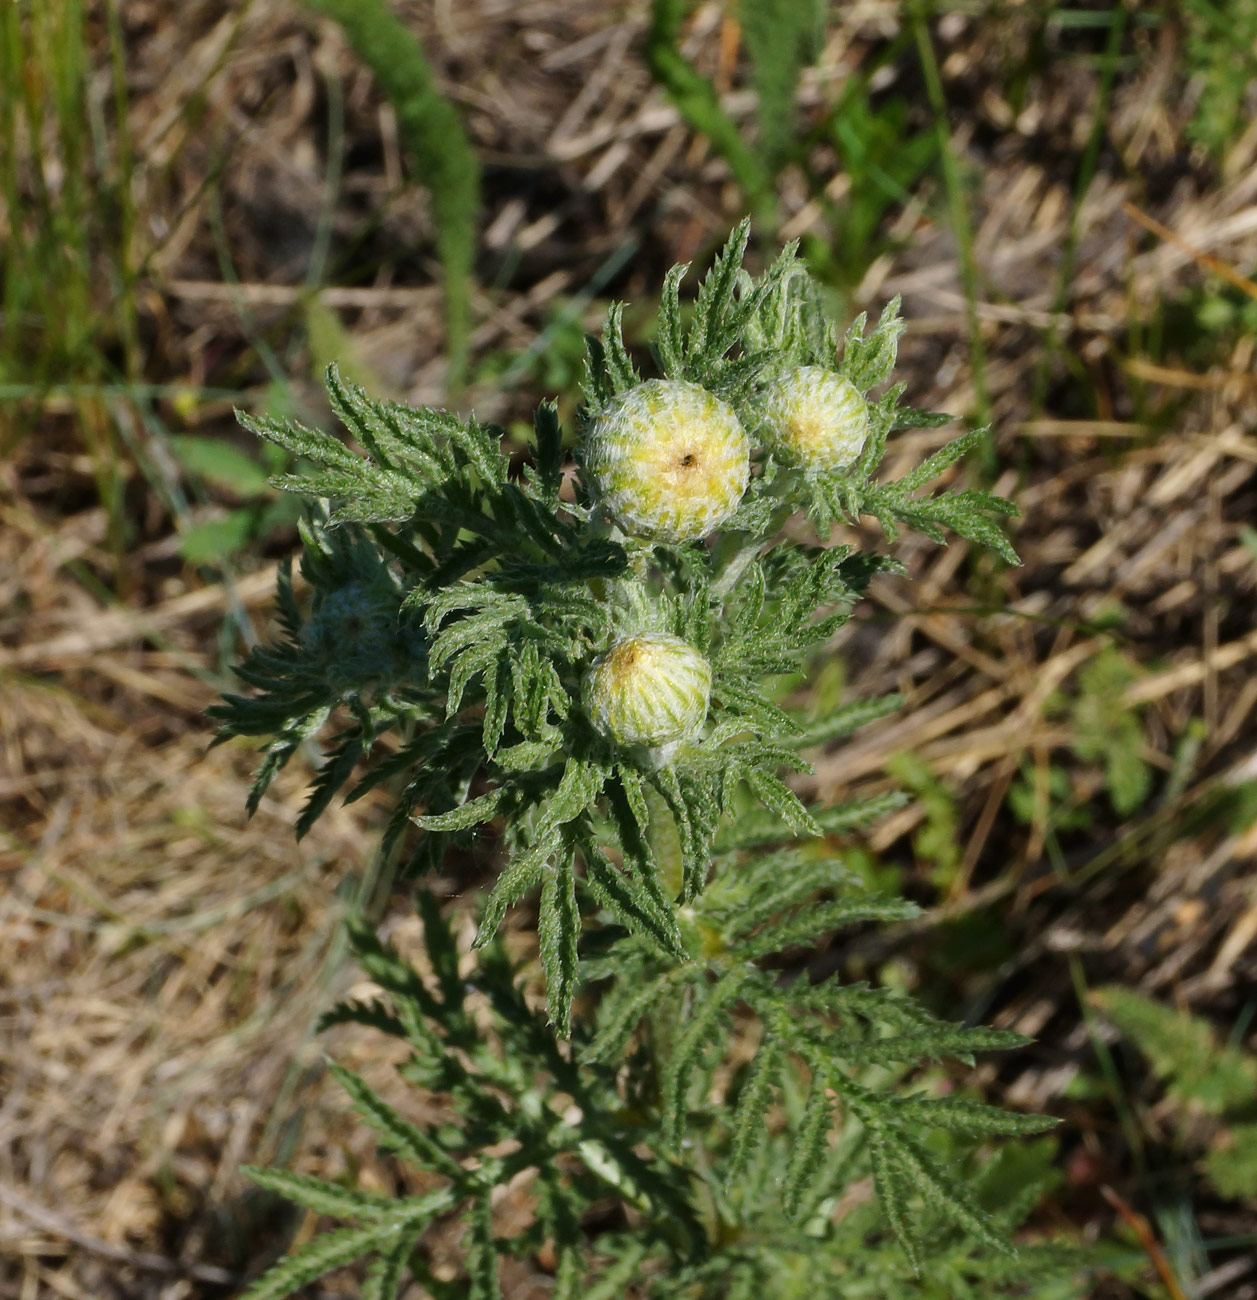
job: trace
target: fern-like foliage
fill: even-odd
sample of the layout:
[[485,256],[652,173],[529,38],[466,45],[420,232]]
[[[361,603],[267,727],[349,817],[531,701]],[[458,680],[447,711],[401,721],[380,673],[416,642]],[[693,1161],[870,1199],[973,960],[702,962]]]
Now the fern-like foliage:
[[[904,1097],[898,1087],[878,1088],[869,1079],[899,1079],[903,1066],[1018,1046],[1016,1035],[940,1022],[911,999],[887,990],[780,975],[780,963],[791,951],[810,950],[829,935],[855,925],[901,921],[917,914],[912,903],[864,894],[831,853],[810,853],[795,842],[788,827],[759,821],[743,827],[743,849],[736,839],[714,858],[712,882],[682,914],[688,947],[699,959],[682,965],[667,960],[640,938],[622,939],[589,973],[611,983],[598,1008],[598,1026],[584,1059],[597,1062],[630,1061],[644,1033],[652,1042],[651,1058],[664,1063],[657,1077],[640,1079],[635,1105],[658,1107],[662,1141],[678,1155],[684,1151],[692,1124],[719,1125],[728,1139],[711,1172],[724,1191],[723,1212],[734,1219],[762,1217],[761,1188],[748,1199],[745,1181],[767,1130],[767,1120],[800,1076],[811,1079],[788,1163],[769,1162],[778,1172],[770,1199],[785,1225],[805,1222],[850,1176],[850,1169],[826,1164],[836,1115],[847,1135],[862,1131],[868,1165],[891,1225],[911,1259],[918,1260],[918,1202],[924,1202],[990,1248],[1008,1249],[999,1225],[967,1196],[922,1142],[923,1131],[934,1128],[975,1137],[1044,1131],[1053,1121],[1007,1114],[957,1098]],[[727,1075],[730,1042],[744,1058],[748,1040],[756,1043],[740,1090],[714,1107],[709,1103],[719,1075]],[[685,1024],[659,1048],[657,1025]],[[766,850],[770,838],[786,843]]]
[[[633,940],[617,940],[595,970],[599,979],[622,976],[600,1006],[597,1028],[580,1027],[566,1050],[521,991],[526,982],[494,943],[481,952],[473,975],[462,972],[451,927],[429,894],[418,897],[433,976],[427,982],[361,922],[351,929],[355,955],[381,992],[371,1003],[342,1003],[324,1017],[324,1027],[355,1022],[393,1036],[411,1049],[400,1076],[426,1093],[448,1097],[458,1122],[422,1129],[350,1072],[332,1067],[357,1113],[397,1159],[441,1180],[439,1189],[393,1199],[281,1171],[249,1169],[253,1181],[316,1213],[348,1222],[293,1252],[255,1283],[243,1300],[286,1296],[337,1266],[371,1258],[367,1295],[394,1296],[408,1275],[436,1297],[495,1296],[498,1256],[531,1257],[548,1245],[556,1257],[556,1295],[614,1295],[627,1275],[658,1297],[722,1296],[795,1273],[795,1285],[773,1294],[806,1297],[809,1278],[875,1277],[902,1288],[925,1249],[933,1277],[1017,1283],[1022,1270],[1006,1265],[1007,1229],[1034,1200],[1042,1172],[1019,1183],[1017,1202],[990,1195],[998,1164],[961,1195],[954,1173],[954,1136],[1041,1132],[1051,1121],[1010,1115],[954,1096],[906,1095],[874,1082],[907,1061],[1009,1046],[1014,1037],[939,1023],[906,998],[861,986],[792,992],[755,966],[756,956],[850,923],[907,914],[903,903],[857,898],[793,910],[784,891],[780,911],[740,907],[754,883],[733,881],[688,923],[707,949],[733,945],[721,957],[667,968]],[[423,1228],[454,1213],[469,1221],[464,1277],[452,1282],[435,1277],[422,1246]],[[756,1054],[712,1100],[712,1078],[726,1064],[719,1031],[732,1017],[765,1016]],[[888,1221],[908,1255],[864,1212],[834,1223],[825,1208],[843,1187],[871,1173],[888,1205]],[[489,1210],[496,1190],[534,1179],[536,1217],[526,1230],[496,1237]],[[592,1204],[619,1203],[641,1225],[631,1234],[612,1227],[590,1239],[580,1218]],[[1072,1252],[1040,1248],[1035,1265],[1069,1277],[1081,1264]],[[829,860],[791,891],[799,897],[841,874]],[[687,1157],[690,1130],[701,1130],[710,1161],[696,1167]],[[836,1107],[847,1113],[837,1146],[830,1144]],[[686,1023],[658,1012],[690,1004]],[[791,1061],[806,1063],[809,1082],[802,1088]]]
[[[558,1296],[621,1295],[627,1277],[658,1297],[748,1295],[772,1277],[797,1278],[774,1295],[814,1295],[817,1277],[860,1288],[853,1251],[887,1287],[937,1255],[960,1295],[971,1278],[1011,1285],[1010,1213],[965,1182],[966,1152],[998,1135],[1036,1133],[1046,1124],[929,1091],[923,1069],[1021,1043],[1015,1036],[939,1021],[902,993],[807,976],[805,954],[851,927],[900,922],[915,910],[902,900],[869,896],[844,871],[826,837],[856,829],[896,805],[896,795],[829,808],[806,807],[788,781],[809,748],[834,742],[897,704],[855,700],[826,718],[801,720],[769,688],[774,675],[801,671],[847,619],[871,578],[894,560],[823,543],[832,520],[864,515],[941,538],[945,528],[1015,559],[994,522],[1011,508],[980,491],[923,492],[973,445],[966,434],[894,484],[876,479],[890,431],[941,420],[900,406],[901,388],[868,397],[873,430],[860,461],[840,473],[802,472],[759,451],[743,502],[721,532],[699,543],[659,544],[621,532],[566,463],[554,406],[538,410],[531,463],[513,473],[494,427],[373,398],[329,375],[331,405],[359,450],[324,432],[270,419],[245,423],[298,457],[301,469],[274,482],[318,501],[303,536],[308,605],[281,575],[278,643],[253,652],[239,671],[252,690],[218,707],[223,736],[268,737],[251,807],[292,753],[326,729],[325,752],[299,832],[335,798],[385,788],[393,800],[385,847],[406,842],[415,871],[448,863],[447,851],[476,836],[501,863],[479,911],[473,975],[462,972],[450,929],[429,895],[419,890],[433,988],[359,925],[353,942],[381,997],[331,1013],[408,1041],[413,1053],[402,1074],[449,1102],[458,1122],[423,1130],[348,1073],[337,1072],[359,1115],[397,1156],[441,1179],[443,1190],[385,1201],[271,1170],[265,1185],[351,1225],[315,1239],[257,1283],[250,1298],[288,1294],[346,1260],[370,1257],[366,1295],[394,1295],[409,1271],[433,1296],[496,1296],[499,1256],[554,1248]],[[757,432],[763,391],[790,367],[825,365],[866,394],[888,382],[902,325],[893,303],[870,332],[862,319],[841,340],[792,247],[757,279],[742,269],[749,229],[742,225],[683,309],[684,267],[666,277],[654,351],[663,377],[705,386]],[[681,639],[710,670],[710,704],[703,725],[663,752],[621,747],[595,726],[582,698],[591,663],[613,644],[657,633]],[[615,310],[588,352],[586,420],[642,380]],[[466,1217],[466,1278],[443,1284],[423,1263],[425,1226],[452,1213]],[[492,1222],[495,1191],[522,1178],[532,1187],[533,1227],[504,1241]],[[513,971],[494,939],[509,911],[536,917],[536,967]],[[876,1191],[881,1218],[835,1212],[843,1193],[863,1179]],[[618,1205],[620,1227],[591,1234],[583,1221],[590,1207]],[[812,516],[820,537],[781,531],[796,510]],[[544,1012],[520,991],[544,984]]]
[[1138,714],[1122,701],[1125,692],[1138,677],[1139,669],[1130,658],[1114,647],[1106,647],[1079,672],[1078,695],[1071,708],[1074,750],[1082,760],[1102,762],[1110,800],[1118,815],[1127,816],[1134,812],[1147,800],[1153,785],[1153,773],[1143,756],[1144,732]]
[[779,170],[790,154],[795,136],[795,101],[800,75],[818,46],[823,32],[824,8],[817,0],[800,0],[798,4],[780,5],[771,0],[739,0],[738,9],[747,51],[752,61],[753,79],[758,99],[759,150],[774,171]]
[[1133,990],[1114,986],[1095,991],[1093,999],[1102,1011],[1147,1058],[1156,1077],[1164,1081],[1171,1096],[1182,1106],[1194,1108],[1218,1119],[1223,1126],[1204,1159],[1204,1170],[1221,1195],[1247,1200],[1257,1197],[1257,1057],[1218,1043],[1211,1025],[1190,1013],[1165,1006]]
[[[666,1155],[642,1155],[633,1127],[607,1123],[620,1106],[613,1071],[580,1068],[526,1001],[500,948],[484,951],[473,978],[461,977],[452,932],[429,895],[419,895],[434,981],[430,987],[365,925],[352,928],[353,948],[365,972],[379,985],[382,1001],[340,1004],[324,1017],[324,1027],[351,1021],[369,1025],[406,1042],[412,1051],[400,1074],[412,1084],[450,1097],[460,1122],[431,1131],[418,1127],[349,1071],[331,1067],[360,1117],[398,1159],[440,1177],[441,1190],[399,1199],[368,1196],[290,1173],[251,1169],[250,1178],[317,1213],[349,1219],[355,1226],[314,1240],[285,1259],[247,1291],[247,1300],[284,1295],[348,1261],[374,1255],[376,1271],[390,1275],[395,1295],[405,1268],[436,1296],[496,1296],[497,1254],[533,1255],[548,1241],[564,1254],[581,1250],[580,1213],[599,1198],[622,1197],[664,1225],[658,1245],[688,1259],[702,1252],[705,1231]],[[415,1248],[423,1227],[453,1212],[466,1213],[471,1227],[466,1279],[453,1288],[428,1272]],[[493,1191],[531,1172],[540,1185],[537,1220],[528,1231],[506,1241],[494,1238],[489,1208]],[[495,1151],[508,1137],[515,1149],[504,1155]],[[492,1018],[492,1037],[482,1031],[485,1013]],[[579,1259],[581,1283],[593,1270]]]

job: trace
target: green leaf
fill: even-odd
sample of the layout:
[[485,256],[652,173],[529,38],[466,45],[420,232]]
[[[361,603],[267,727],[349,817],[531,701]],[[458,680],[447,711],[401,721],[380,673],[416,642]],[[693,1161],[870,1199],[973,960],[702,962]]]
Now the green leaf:
[[1235,1126],[1215,1139],[1213,1148],[1206,1155],[1204,1165],[1206,1175],[1222,1196],[1251,1202],[1257,1195],[1257,1122]]
[[780,1043],[766,1032],[758,1047],[748,1075],[740,1091],[731,1123],[733,1143],[724,1178],[726,1189],[731,1188],[744,1174],[756,1149],[764,1138],[766,1117],[783,1063]]
[[297,455],[320,465],[341,470],[352,476],[360,473],[364,462],[338,439],[326,433],[304,426],[297,422],[262,416],[256,417],[238,409],[233,413],[240,425],[265,441],[278,445]]
[[843,926],[870,921],[894,922],[910,919],[920,914],[920,907],[906,900],[857,897],[817,903],[768,926],[738,947],[740,960],[751,961],[794,945],[817,941],[823,936]]
[[661,295],[659,315],[655,342],[661,369],[668,379],[680,379],[684,377],[684,337],[679,297],[679,286],[689,268],[689,263],[673,266],[666,275]]
[[[590,842],[582,841],[581,850],[586,865],[586,880],[595,898],[631,931],[648,937],[661,951],[678,960],[685,961],[689,958],[677,920],[675,907],[658,891],[646,888],[642,876],[619,870],[602,851]],[[649,874],[654,869],[646,863],[642,871]]]
[[714,1034],[723,1027],[729,1008],[741,998],[743,988],[751,974],[747,968],[739,966],[725,974],[710,987],[690,1018],[669,1059],[663,1075],[663,1109],[662,1124],[664,1141],[676,1148],[685,1132],[690,1084],[703,1054]]
[[985,427],[970,431],[952,440],[931,455],[915,469],[910,471],[895,483],[895,488],[902,493],[911,492],[932,482],[953,465],[959,462],[969,451],[982,448],[990,433]]
[[580,1300],[624,1300],[631,1292],[630,1287],[643,1276],[642,1264],[649,1250],[645,1245],[634,1242],[617,1242],[617,1256],[604,1270],[601,1276],[581,1294]]
[[267,471],[256,459],[225,439],[193,435],[170,435],[168,441],[170,451],[185,470],[201,477],[216,486],[228,490],[237,498],[246,499],[269,495]]
[[327,498],[334,503],[331,518],[336,522],[402,522],[413,514],[416,503],[416,490],[409,480],[400,475],[378,469],[361,460],[353,471],[331,469],[318,473],[272,475],[269,481],[277,489],[311,498]]
[[614,302],[609,307],[607,320],[603,335],[607,370],[612,392],[617,393],[623,392],[639,384],[642,380],[633,364],[623,340],[622,316],[624,303]]
[[545,740],[527,741],[496,750],[493,762],[505,771],[514,772],[535,770],[549,764],[554,756],[559,743],[557,736]]
[[1252,1106],[1257,1095],[1257,1058],[1218,1044],[1209,1022],[1180,1010],[1163,1005],[1135,991],[1118,985],[1092,991],[1091,1000],[1147,1057],[1156,1075],[1167,1082],[1170,1092],[1182,1101],[1194,1102],[1215,1116]]
[[764,804],[798,835],[818,837],[824,834],[821,826],[789,787],[774,774],[759,766],[751,766],[746,771],[747,782]]
[[538,930],[541,961],[545,972],[547,1003],[551,1021],[560,1037],[568,1038],[571,1032],[571,1004],[578,977],[578,943],[581,921],[576,895],[574,874],[569,860],[545,875],[542,889]]
[[358,1076],[333,1061],[328,1063],[329,1072],[350,1096],[356,1110],[371,1128],[381,1135],[393,1149],[420,1168],[437,1172],[453,1179],[461,1185],[468,1177],[462,1167],[430,1137],[415,1125],[406,1120],[392,1107],[381,1098]]
[[466,829],[490,820],[495,816],[509,792],[506,787],[501,787],[468,801],[454,809],[443,813],[417,816],[413,819],[420,827],[435,831],[454,831]]
[[930,1127],[977,1137],[1000,1135],[1026,1136],[1046,1132],[1057,1126],[1060,1121],[1054,1117],[1018,1114],[957,1097],[939,1098],[909,1098],[895,1099],[888,1103],[888,1113],[893,1113],[896,1123],[903,1123],[911,1127]]
[[494,760],[505,727],[510,698],[511,676],[509,661],[500,660],[487,670],[484,677],[485,692],[484,715],[482,727],[482,741],[486,758]]
[[[362,916],[351,914],[346,919],[346,928],[355,959],[366,975],[401,1003],[414,1003],[427,1017],[440,1018],[440,1008],[437,1001],[428,990],[418,972],[391,946],[380,940],[373,925]],[[435,907],[421,895],[419,905],[423,920],[430,959],[441,954],[439,925],[433,923],[430,908]]]
[[316,1026],[316,1032],[321,1033],[340,1024],[356,1024],[372,1028],[389,1036],[400,1038],[406,1038],[406,1028],[401,1019],[397,1016],[380,999],[362,1000],[347,999],[339,1002],[319,1016]]
[[726,326],[733,304],[733,297],[750,235],[750,219],[745,217],[733,230],[702,283],[696,299],[689,343],[688,369],[692,378],[695,368],[709,366],[725,352],[732,342],[731,332]]
[[401,1287],[403,1274],[426,1224],[420,1223],[410,1225],[400,1224],[395,1228],[393,1243],[386,1247],[382,1242],[379,1248],[381,1252],[371,1266],[364,1281],[359,1300],[396,1300]]
[[545,806],[545,818],[548,824],[557,826],[574,820],[588,810],[600,793],[609,774],[608,768],[584,759],[570,758],[565,767],[563,777]]
[[826,1068],[814,1066],[803,1116],[791,1145],[791,1153],[782,1184],[782,1205],[787,1218],[795,1220],[807,1206],[812,1183],[823,1162],[828,1149],[827,1139],[832,1126],[833,1104],[828,1095],[829,1077]]
[[683,902],[689,902],[701,892],[711,863],[710,847],[720,810],[712,793],[696,780],[682,777],[672,770],[665,768],[653,774],[651,785],[644,793],[651,817],[649,836],[657,870],[669,894],[680,893]]
[[346,1228],[323,1233],[283,1259],[244,1291],[239,1300],[281,1300],[300,1291],[318,1278],[333,1270],[344,1266],[373,1251],[381,1240],[391,1238],[392,1230],[389,1225],[374,1224],[363,1228]]
[[486,1194],[477,1197],[472,1203],[468,1257],[470,1284],[467,1291],[467,1300],[501,1300],[498,1272],[498,1256],[493,1233],[490,1197]]
[[1122,816],[1129,816],[1145,803],[1152,789],[1152,770],[1142,756],[1145,736],[1138,715],[1123,702],[1126,690],[1141,675],[1138,666],[1126,655],[1114,648],[1106,648],[1085,665],[1078,676],[1078,696],[1071,709],[1074,751],[1086,761],[1101,761],[1104,766],[1109,796],[1115,811]]
[[655,1004],[689,976],[684,967],[667,972],[646,983],[643,987],[635,987],[632,981],[621,978],[599,1006],[600,1024],[594,1040],[582,1053],[582,1059],[588,1063],[608,1063],[619,1059],[637,1026]]
[[871,722],[898,711],[903,706],[904,697],[896,693],[872,699],[852,701],[833,711],[826,716],[809,721],[799,723],[800,731],[792,737],[792,742],[801,749],[843,738]]
[[196,524],[182,532],[179,539],[179,553],[190,563],[197,565],[215,565],[233,556],[246,546],[253,537],[258,524],[258,515],[253,507],[245,507],[231,511],[222,517]]
[[549,828],[542,832],[534,844],[511,860],[496,881],[484,908],[474,944],[478,949],[488,943],[496,932],[510,906],[543,881],[546,873],[546,864],[562,847],[562,838],[557,830]]
[[324,764],[313,781],[304,807],[298,817],[295,828],[297,838],[301,839],[313,826],[348,779],[365,751],[363,727],[359,726],[348,730],[336,738],[337,742],[325,757]]
[[611,892],[611,897],[602,899],[605,905],[623,913],[622,919],[639,914],[646,923],[646,932],[674,953],[685,954],[677,922],[674,895],[671,888],[665,890],[662,879],[664,871],[643,830],[643,816],[650,823],[652,803],[662,804],[656,839],[667,839],[660,849],[672,851],[678,838],[676,826],[667,820],[669,809],[659,791],[653,787],[648,797],[644,786],[626,769],[620,768],[620,781],[609,783],[607,806],[623,852],[624,872],[604,869],[605,856],[591,843],[586,854],[591,886]]
[[[795,832],[790,825],[770,812],[751,810],[721,828],[717,835],[714,848],[717,853],[757,848],[795,838]],[[862,827],[905,805],[907,798],[901,791],[891,791],[884,794],[811,811],[823,834],[839,834]]]
[[818,0],[801,0],[783,5],[776,0],[739,0],[738,9],[742,24],[746,48],[752,62],[753,80],[757,94],[758,149],[772,170],[777,171],[786,160],[796,139],[795,120],[795,99],[801,72],[807,62],[810,48],[823,20],[823,8]]
[[910,1203],[913,1187],[910,1169],[907,1163],[900,1158],[898,1150],[874,1129],[869,1138],[869,1157],[878,1199],[896,1237],[908,1258],[916,1274],[920,1274],[921,1256]]
[[890,375],[897,357],[898,341],[907,326],[899,314],[900,299],[897,295],[885,306],[876,326],[868,335],[864,334],[866,315],[862,312],[850,326],[843,340],[843,353],[840,369],[862,393],[884,382]]
[[536,443],[536,467],[542,491],[553,500],[557,501],[563,475],[562,429],[559,422],[557,404],[551,400],[540,403],[534,417],[534,435]]
[[928,1204],[980,1242],[998,1252],[1013,1257],[1017,1253],[996,1221],[978,1207],[963,1186],[949,1176],[915,1139],[910,1138],[901,1132],[876,1131],[870,1135],[871,1147],[883,1147],[887,1159],[902,1169],[904,1182],[915,1189]]
[[1018,1034],[981,1027],[969,1028],[941,1023],[904,1033],[865,1040],[859,1040],[836,1035],[829,1041],[833,1051],[847,1061],[886,1064],[894,1062],[915,1063],[951,1056],[972,1064],[972,1054],[979,1051],[1009,1050],[1024,1045],[1027,1040]]
[[284,1170],[245,1166],[241,1171],[254,1183],[320,1215],[357,1219],[377,1220],[396,1210],[395,1198],[355,1190]]

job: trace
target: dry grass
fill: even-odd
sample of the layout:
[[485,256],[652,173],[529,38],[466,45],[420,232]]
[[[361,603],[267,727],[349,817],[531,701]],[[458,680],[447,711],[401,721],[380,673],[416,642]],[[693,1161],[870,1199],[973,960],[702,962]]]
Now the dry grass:
[[[1072,187],[1098,95],[1095,67],[1067,49],[1038,72],[1024,108],[1006,102],[998,55],[1027,40],[1029,20],[1013,11],[996,30],[952,14],[936,33],[958,157],[969,166],[983,372],[977,374],[958,254],[929,185],[891,217],[906,246],[876,259],[854,297],[862,308],[901,292],[911,324],[901,364],[916,403],[969,414],[990,398],[1002,490],[1020,503],[1022,569],[996,576],[960,546],[899,545],[910,578],[880,582],[841,640],[853,692],[904,691],[908,707],[817,764],[816,791],[834,799],[878,788],[888,756],[918,753],[951,790],[964,831],[965,857],[940,906],[912,931],[875,938],[843,961],[930,960],[929,935],[995,909],[1014,955],[997,968],[955,976],[956,999],[1042,1040],[1012,1074],[987,1080],[1012,1101],[1066,1112],[1071,1191],[1057,1213],[1094,1226],[1106,1212],[1086,1199],[1089,1186],[1129,1174],[1115,1134],[1064,1093],[1090,1058],[1077,983],[1126,980],[1230,1021],[1250,1002],[1257,972],[1256,836],[1202,815],[1224,782],[1257,778],[1254,600],[1257,564],[1240,531],[1257,513],[1257,392],[1251,336],[1212,354],[1146,348],[1147,321],[1210,274],[1207,257],[1240,269],[1257,264],[1257,132],[1238,140],[1217,177],[1186,155],[1173,30],[1137,33],[1136,58],[1117,75],[1095,182],[1076,206]],[[226,1295],[284,1234],[273,1208],[243,1194],[238,1163],[274,1157],[325,1173],[350,1166],[382,1184],[390,1177],[323,1087],[312,1019],[352,981],[336,933],[345,908],[374,891],[371,805],[331,812],[299,848],[292,841],[300,780],[282,781],[250,824],[241,813],[249,756],[235,747],[209,751],[205,718],[235,632],[263,623],[273,575],[266,559],[228,585],[208,585],[177,558],[174,519],[153,483],[120,456],[130,545],[119,555],[97,490],[99,445],[77,438],[81,420],[116,421],[115,446],[160,450],[153,418],[210,433],[229,431],[228,398],[184,404],[52,399],[20,414],[27,435],[0,473],[0,1005],[0,1293],[17,1297]],[[315,271],[357,362],[400,396],[439,402],[444,379],[438,298],[424,202],[403,182],[394,121],[334,30],[282,2],[230,6],[135,0],[124,7],[138,228],[134,249],[147,381],[236,391],[246,403],[287,370],[299,404],[318,405],[302,324],[310,256],[327,232],[329,256]],[[593,322],[605,297],[649,295],[666,265],[702,253],[740,210],[724,168],[652,88],[636,51],[647,21],[642,7],[481,0],[456,6],[403,3],[486,160],[486,200],[474,356],[541,352],[566,317]],[[1163,794],[1129,819],[1098,815],[1083,832],[1056,836],[1049,822],[1051,765],[1065,766],[1077,804],[1104,808],[1096,771],[1072,757],[1070,732],[1052,701],[1115,636],[1100,624],[1121,603],[1120,644],[1144,670],[1128,687]],[[799,98],[813,112],[897,25],[895,4],[847,5]],[[735,117],[751,111],[720,10],[707,4],[693,20],[690,52],[725,84]],[[922,811],[915,805],[874,830],[868,846],[933,897],[910,843]],[[824,210],[790,172],[780,188],[786,234],[823,233]],[[505,420],[527,411],[539,393],[484,381],[470,395],[482,415]],[[1203,1203],[1200,1230],[1229,1236],[1254,1230],[1230,1209]],[[1007,810],[1014,781],[1040,794],[1027,825]],[[943,433],[904,436],[895,456],[913,464]],[[844,178],[822,145],[812,163],[840,199]],[[1255,1279],[1230,1267],[1226,1294],[1251,1298]],[[348,1037],[336,1050],[367,1064],[375,1045]],[[344,104],[340,140],[326,132],[329,96]],[[916,89],[906,60],[881,89]],[[1178,235],[1152,238],[1128,203]],[[517,1296],[545,1293],[541,1278],[518,1278]],[[1060,292],[1062,255],[1073,246],[1073,272]]]

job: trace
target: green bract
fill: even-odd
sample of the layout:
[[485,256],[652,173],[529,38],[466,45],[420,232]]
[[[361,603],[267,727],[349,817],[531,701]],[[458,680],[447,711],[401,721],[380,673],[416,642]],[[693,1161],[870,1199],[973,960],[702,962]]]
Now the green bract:
[[622,639],[595,660],[584,681],[584,699],[591,721],[604,736],[623,747],[671,748],[696,735],[708,712],[712,673],[706,658],[680,638],[666,633]]
[[675,543],[701,539],[725,523],[736,509],[748,484],[750,448],[747,436],[733,408],[697,384],[681,381],[649,380],[621,394],[600,411],[588,429],[584,450],[584,470],[601,507],[629,536]]
[[821,366],[804,366],[792,370],[770,383],[762,398],[762,411],[769,444],[786,459],[807,469],[846,469],[856,461],[868,437],[870,425],[867,401],[850,380]]
[[[789,780],[815,751],[896,707],[896,699],[853,700],[816,718],[785,705],[781,675],[807,674],[890,557],[827,544],[829,522],[866,516],[942,539],[944,527],[1015,560],[997,522],[1012,509],[984,491],[929,489],[981,435],[963,435],[896,482],[877,476],[892,431],[946,420],[900,406],[901,387],[886,389],[902,324],[892,303],[870,331],[861,317],[840,342],[819,291],[791,248],[756,278],[741,268],[749,231],[740,226],[683,312],[681,267],[665,279],[654,345],[662,377],[642,379],[621,337],[619,306],[588,348],[582,475],[572,480],[555,405],[538,409],[530,458],[513,469],[499,430],[472,419],[374,398],[327,372],[331,405],[361,453],[328,433],[273,418],[241,419],[292,454],[296,468],[273,481],[314,501],[302,532],[304,593],[281,571],[276,643],[254,649],[238,671],[250,689],[216,708],[222,735],[264,738],[251,809],[279,770],[321,734],[326,751],[296,829],[303,833],[336,796],[374,795],[387,809],[380,870],[412,882],[423,922],[425,976],[381,943],[365,918],[352,923],[353,951],[379,993],[329,1013],[403,1041],[401,1074],[441,1107],[441,1124],[417,1124],[345,1069],[334,1071],[357,1111],[400,1159],[423,1170],[421,1195],[386,1196],[271,1169],[252,1176],[305,1207],[350,1224],[303,1244],[245,1292],[247,1300],[274,1300],[306,1288],[322,1273],[369,1257],[360,1295],[385,1300],[407,1284],[440,1300],[496,1300],[500,1256],[555,1256],[555,1300],[642,1294],[643,1300],[998,1297],[1053,1266],[1043,1251],[1014,1263],[1008,1237],[1034,1196],[1033,1160],[981,1186],[974,1144],[1045,1126],[933,1088],[935,1063],[1020,1044],[1017,1036],[940,1020],[905,994],[846,981],[829,961],[804,976],[805,953],[843,928],[908,920],[912,904],[866,892],[825,837],[854,831],[903,802],[894,792],[833,807],[806,806]],[[462,1274],[428,1259],[426,1230],[464,1218]],[[460,949],[450,915],[482,880],[474,955]],[[527,1227],[495,1222],[495,1206],[528,1198]],[[512,962],[494,936],[518,903]],[[772,445],[753,462],[745,430],[767,428]],[[804,472],[781,465],[790,436]]]

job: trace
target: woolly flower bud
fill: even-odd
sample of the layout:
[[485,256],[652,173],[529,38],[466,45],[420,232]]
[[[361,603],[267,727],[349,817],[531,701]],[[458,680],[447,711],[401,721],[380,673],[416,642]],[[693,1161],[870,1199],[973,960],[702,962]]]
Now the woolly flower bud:
[[305,646],[321,665],[329,681],[352,687],[374,680],[389,681],[426,676],[427,643],[421,628],[399,620],[399,594],[384,586],[370,583],[352,583],[316,598],[316,607],[302,634]]
[[595,659],[584,680],[584,697],[588,714],[595,727],[607,738],[626,748],[646,747],[656,751],[656,757],[665,761],[678,744],[696,734],[708,711],[712,671],[706,659],[683,639],[667,634],[649,634],[622,640]]
[[734,513],[748,483],[750,442],[733,408],[698,385],[682,381],[649,380],[619,396],[597,416],[589,429],[584,458],[585,469],[605,511],[631,536],[676,543],[698,539],[715,530]]
[[820,366],[804,366],[789,372],[770,386],[762,398],[762,409],[774,448],[804,468],[813,470],[846,468],[856,460],[864,446],[869,430],[868,408],[864,397],[848,379]]

